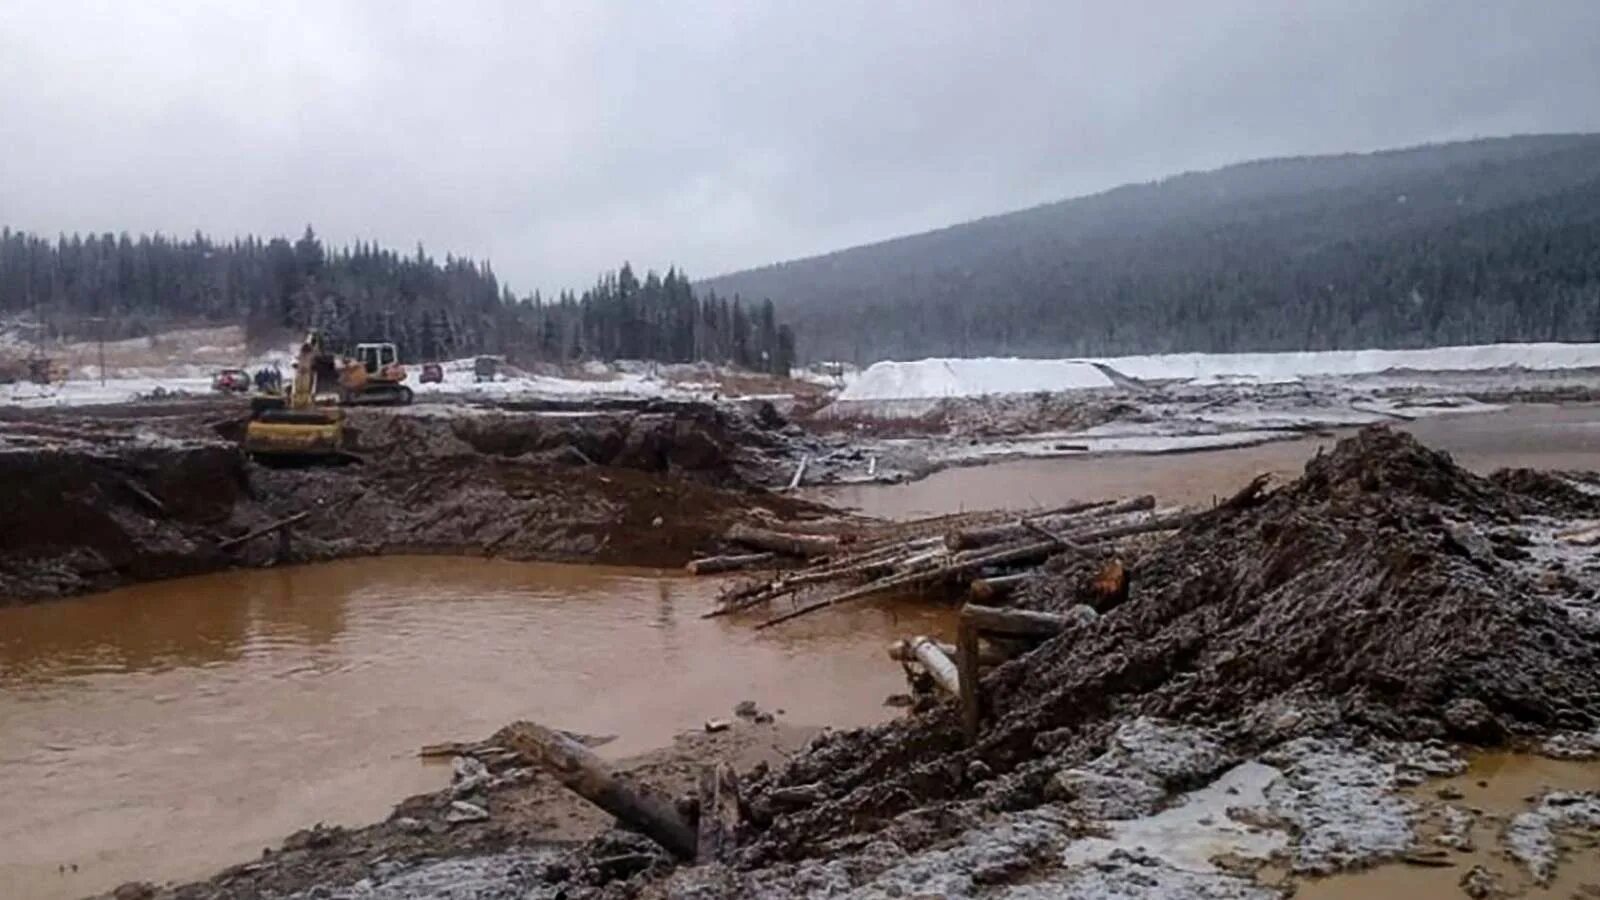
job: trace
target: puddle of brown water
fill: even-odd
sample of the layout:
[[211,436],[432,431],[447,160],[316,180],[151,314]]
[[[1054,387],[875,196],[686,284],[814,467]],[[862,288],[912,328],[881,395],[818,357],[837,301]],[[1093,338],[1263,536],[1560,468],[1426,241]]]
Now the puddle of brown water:
[[403,796],[441,787],[449,770],[420,764],[414,754],[423,743],[482,737],[517,717],[618,739],[601,751],[619,757],[660,745],[749,698],[799,724],[860,725],[892,716],[880,703],[904,681],[882,650],[888,640],[914,633],[951,635],[948,611],[914,605],[846,607],[759,634],[742,621],[697,618],[712,602],[718,583],[628,570],[424,557],[357,560],[316,566],[227,573],[147,585],[69,601],[0,610],[0,896],[10,899],[79,897],[133,878],[186,879],[259,855],[260,849],[313,822],[360,824],[380,818]]
[[[1151,493],[1163,504],[1204,505],[1234,492],[1258,473],[1270,472],[1286,480],[1296,477],[1319,448],[1331,448],[1337,437],[1308,437],[1249,447],[1178,454],[1110,456],[1024,460],[944,470],[918,481],[899,485],[856,485],[816,490],[820,498],[878,516],[905,518],[980,509],[1048,507],[1076,499],[1091,500]],[[1526,405],[1489,413],[1452,415],[1397,424],[1429,446],[1451,453],[1460,464],[1480,473],[1516,466],[1549,469],[1600,469],[1600,404]]]
[[[1524,754],[1492,753],[1475,756],[1463,775],[1434,781],[1408,792],[1414,797],[1429,804],[1441,804],[1440,790],[1457,790],[1462,797],[1447,802],[1464,809],[1481,809],[1486,813],[1472,829],[1473,851],[1449,851],[1450,866],[1442,867],[1390,864],[1360,872],[1301,882],[1294,896],[1298,900],[1419,900],[1436,897],[1465,897],[1458,882],[1474,865],[1481,865],[1496,875],[1500,885],[1519,898],[1600,898],[1600,849],[1561,839],[1566,852],[1550,886],[1536,886],[1519,865],[1504,856],[1499,836],[1509,818],[1532,807],[1529,799],[1551,790],[1594,790],[1600,787],[1600,761],[1565,761]],[[1426,822],[1420,830],[1422,847],[1435,846],[1431,838],[1439,832],[1436,823]]]

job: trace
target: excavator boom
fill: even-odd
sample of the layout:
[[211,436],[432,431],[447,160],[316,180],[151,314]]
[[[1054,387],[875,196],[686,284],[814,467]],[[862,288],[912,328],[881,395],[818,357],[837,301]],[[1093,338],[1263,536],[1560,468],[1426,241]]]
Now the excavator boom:
[[287,396],[260,398],[254,403],[251,420],[247,423],[244,445],[246,452],[259,459],[298,460],[325,460],[345,457],[342,411],[316,406],[314,402],[317,364],[322,352],[320,336],[313,332],[308,334],[300,349]]

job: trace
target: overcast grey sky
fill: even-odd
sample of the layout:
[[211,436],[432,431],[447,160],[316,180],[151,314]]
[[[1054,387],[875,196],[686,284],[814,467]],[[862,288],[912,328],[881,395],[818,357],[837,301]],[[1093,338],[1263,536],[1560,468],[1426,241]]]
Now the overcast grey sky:
[[358,237],[488,258],[517,290],[582,285],[626,256],[640,268],[676,264],[699,276],[788,259],[1169,174],[1258,157],[1374,148],[1526,131],[1600,131],[1600,0],[1304,0],[1125,2],[644,2],[103,2],[0,0],[0,223],[51,234],[65,230],[296,234],[309,222],[334,243]]

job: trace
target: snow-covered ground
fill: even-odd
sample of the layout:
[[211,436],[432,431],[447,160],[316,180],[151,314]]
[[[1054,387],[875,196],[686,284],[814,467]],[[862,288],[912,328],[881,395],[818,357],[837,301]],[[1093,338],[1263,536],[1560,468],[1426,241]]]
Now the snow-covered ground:
[[436,396],[463,396],[488,399],[511,399],[650,398],[693,399],[710,396],[715,390],[715,384],[673,381],[647,368],[630,371],[632,367],[586,366],[583,370],[585,377],[568,377],[527,373],[509,369],[490,380],[478,382],[474,373],[474,359],[463,359],[442,363],[443,382],[425,383],[421,381],[422,365],[407,366],[407,383],[419,397]]
[[1504,370],[1547,371],[1600,368],[1600,344],[1525,343],[1448,347],[1414,350],[1372,350],[1210,354],[1188,353],[1082,359],[936,358],[907,362],[886,361],[873,364],[848,384],[838,398],[841,402],[916,400],[1117,387],[1116,374],[1143,381],[1188,383],[1200,385],[1226,383],[1283,383],[1314,379],[1386,374],[1389,378],[1421,384],[1431,383],[1428,374]]
[[1112,379],[1093,366],[1080,361],[1006,358],[935,358],[911,362],[876,362],[843,389],[839,401],[905,400],[1114,387]]
[[1600,344],[1556,343],[1508,343],[1406,350],[1367,350],[1213,354],[1189,353],[1117,357],[1094,360],[1132,378],[1144,380],[1177,380],[1198,383],[1245,381],[1256,383],[1285,383],[1313,377],[1403,373],[1469,372],[1502,369],[1552,370],[1600,367]]
[[[475,375],[473,358],[442,362],[443,382],[422,383],[422,365],[407,365],[407,384],[420,399],[507,400],[568,399],[572,400],[645,399],[707,400],[733,396],[722,384],[728,377],[750,381],[751,375],[709,365],[660,366],[634,361],[611,363],[590,362],[555,374],[528,372],[504,365],[494,378],[480,382]],[[108,376],[102,385],[97,367],[77,367],[64,382],[40,385],[24,382],[0,386],[0,403],[33,408],[118,404],[167,395],[209,395],[212,377],[221,366],[164,362],[152,367],[117,368],[107,365]],[[276,366],[288,379],[293,373],[293,352],[287,349],[268,352],[232,363],[252,374],[260,368]],[[753,393],[748,389],[737,392],[737,400],[790,399],[790,393]]]
[[205,394],[211,390],[211,379],[207,377],[164,377],[137,376],[107,378],[103,385],[97,378],[73,379],[57,384],[39,385],[28,383],[0,385],[0,405],[14,405],[28,408],[107,405],[130,403],[141,399],[168,395]]

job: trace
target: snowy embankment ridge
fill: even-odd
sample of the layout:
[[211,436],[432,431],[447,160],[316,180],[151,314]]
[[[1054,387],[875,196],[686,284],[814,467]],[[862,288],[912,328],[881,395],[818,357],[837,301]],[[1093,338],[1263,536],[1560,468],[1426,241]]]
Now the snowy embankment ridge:
[[1013,458],[1198,451],[1292,439],[1308,431],[1498,410],[1495,400],[1504,396],[1565,398],[1600,395],[1600,344],[1498,344],[1411,350],[1375,350],[1216,354],[1197,353],[1055,360],[1006,358],[944,359],[876,363],[852,379],[820,416],[861,425],[878,424],[906,431],[878,443],[877,452],[865,451],[866,468],[836,473],[840,480],[889,480],[927,469]]
[[1333,378],[1403,372],[1438,373],[1513,370],[1547,371],[1600,368],[1600,344],[1528,343],[1446,347],[1415,350],[1371,350],[1209,354],[1188,353],[1076,359],[936,358],[907,362],[875,362],[845,388],[838,398],[841,402],[938,399],[1046,391],[1053,392],[1115,387],[1114,374],[1142,381],[1204,384],[1237,381],[1248,383],[1280,383],[1327,377]]

